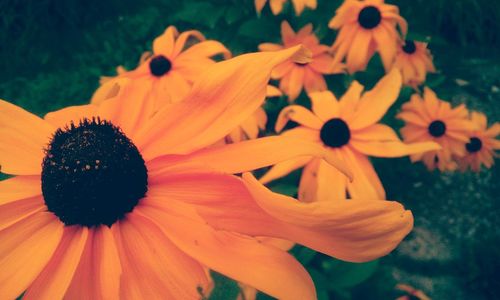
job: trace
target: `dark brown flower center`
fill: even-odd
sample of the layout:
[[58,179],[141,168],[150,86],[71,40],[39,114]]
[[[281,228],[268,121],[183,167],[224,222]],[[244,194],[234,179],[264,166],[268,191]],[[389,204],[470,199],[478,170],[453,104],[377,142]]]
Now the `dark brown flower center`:
[[89,227],[96,226],[103,224],[109,226],[133,210],[140,200],[146,195],[148,177],[145,163],[137,148],[132,142],[120,129],[109,122],[98,119],[84,119],[78,125],[72,124],[66,128],[58,129],[54,135],[46,151],[46,155],[42,164],[42,191],[44,199],[49,211],[53,212],[65,225],[72,225],[76,224]]
[[445,123],[440,120],[435,120],[429,125],[428,130],[429,134],[430,134],[434,137],[440,137],[444,135],[446,131],[446,127]]
[[475,137],[471,137],[469,143],[468,143],[465,145],[466,149],[469,153],[474,153],[480,151],[482,148],[482,142],[479,138]]
[[358,16],[358,22],[363,28],[368,29],[372,29],[376,27],[380,24],[382,18],[381,13],[377,7],[373,6],[365,6],[360,12]]
[[415,41],[410,40],[406,40],[404,46],[402,48],[403,51],[408,54],[413,54],[416,50],[416,46],[414,42]]
[[150,61],[149,65],[150,69],[152,75],[159,77],[160,77],[167,73],[171,70],[172,66],[172,64],[170,60],[164,56],[162,55],[158,55],[154,57]]
[[345,145],[349,142],[350,138],[350,130],[347,124],[342,119],[338,118],[334,118],[324,123],[324,124],[320,131],[320,138],[325,145],[331,147],[338,148],[336,147],[341,147]]

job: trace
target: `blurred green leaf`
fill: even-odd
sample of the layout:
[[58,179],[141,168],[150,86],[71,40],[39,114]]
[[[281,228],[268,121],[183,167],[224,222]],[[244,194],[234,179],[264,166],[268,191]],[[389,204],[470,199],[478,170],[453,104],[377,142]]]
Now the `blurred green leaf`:
[[233,300],[237,297],[240,292],[240,288],[236,282],[221,274],[211,270],[211,276],[214,280],[215,286],[213,290],[208,299],[213,300]]
[[213,29],[219,20],[224,14],[224,10],[208,2],[190,2],[189,4],[185,4],[181,10],[174,14],[173,19],[186,22],[197,25],[201,25],[206,26]]
[[317,252],[311,249],[298,245],[291,250],[291,252],[297,259],[300,263],[304,265],[308,265],[313,259],[316,256]]
[[278,193],[294,197],[296,194],[297,196],[297,191],[298,187],[297,186],[292,184],[280,183],[281,184],[277,184],[271,187],[271,190],[277,193]]
[[323,266],[329,274],[329,287],[335,289],[350,288],[355,286],[363,282],[371,277],[374,273],[379,265],[379,261],[377,260],[365,263],[353,263],[332,259],[333,260],[324,261]]
[[239,35],[252,38],[260,42],[277,42],[275,37],[280,36],[279,31],[279,27],[275,21],[263,17],[259,19],[251,19],[245,22],[240,26],[239,31]]

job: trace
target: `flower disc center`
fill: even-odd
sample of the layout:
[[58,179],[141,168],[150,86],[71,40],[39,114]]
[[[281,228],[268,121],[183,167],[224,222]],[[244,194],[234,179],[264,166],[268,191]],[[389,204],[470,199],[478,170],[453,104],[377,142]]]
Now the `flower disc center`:
[[157,77],[161,77],[162,76],[170,71],[172,67],[172,63],[169,59],[162,55],[158,55],[154,57],[150,61],[149,65],[152,76],[153,75]]
[[50,211],[54,213],[65,225],[72,225],[77,224],[89,227],[103,224],[109,226],[133,210],[140,200],[147,193],[147,169],[144,161],[136,146],[124,134],[120,129],[109,122],[98,119],[84,119],[77,125],[72,124],[68,127],[56,131],[46,151],[46,155],[42,164],[42,191],[45,203]]
[[465,145],[466,149],[469,153],[474,153],[480,151],[482,148],[482,142],[479,138],[475,137],[471,137],[469,143],[468,143]]
[[444,135],[446,131],[446,127],[445,123],[440,120],[435,120],[430,124],[428,128],[428,132],[434,137],[440,137]]
[[412,54],[415,53],[416,49],[416,45],[415,45],[414,41],[410,40],[406,40],[404,46],[402,48],[403,51],[408,54]]
[[365,6],[360,12],[358,16],[358,22],[363,28],[368,29],[372,29],[376,27],[380,24],[382,17],[380,11],[377,7],[373,6]]
[[341,147],[345,145],[349,142],[350,138],[350,130],[347,124],[342,119],[338,118],[334,118],[324,123],[324,124],[320,131],[320,137],[323,143],[328,146],[333,148]]

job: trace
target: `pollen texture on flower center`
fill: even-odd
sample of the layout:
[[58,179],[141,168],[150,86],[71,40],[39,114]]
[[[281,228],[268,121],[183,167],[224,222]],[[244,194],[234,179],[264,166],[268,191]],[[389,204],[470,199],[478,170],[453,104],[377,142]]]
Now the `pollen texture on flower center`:
[[72,124],[66,128],[58,129],[54,135],[46,151],[46,155],[42,164],[42,191],[48,210],[55,214],[64,224],[69,225],[77,224],[90,227],[103,224],[109,226],[133,210],[140,200],[147,193],[147,170],[144,160],[135,145],[124,134],[120,129],[109,122],[98,119],[84,119],[78,125]]
[[152,75],[159,77],[160,77],[167,73],[171,70],[172,65],[170,60],[163,55],[159,55],[152,58],[149,64],[150,70]]
[[482,147],[482,142],[479,138],[475,137],[471,137],[469,142],[464,146],[466,146],[466,150],[470,153],[474,153],[480,151]]
[[413,54],[416,50],[416,46],[414,42],[410,40],[406,40],[404,46],[402,48],[403,51],[408,54]]
[[446,127],[445,123],[440,120],[435,120],[429,125],[428,130],[429,134],[430,134],[435,137],[440,137],[444,135],[446,131]]
[[358,22],[363,28],[368,29],[372,29],[376,27],[380,24],[381,20],[381,14],[378,8],[377,8],[373,6],[367,6],[361,10],[358,16]]
[[348,143],[350,139],[350,131],[348,126],[342,119],[338,118],[334,118],[324,123],[324,124],[320,131],[320,138],[324,144],[330,147],[341,147]]

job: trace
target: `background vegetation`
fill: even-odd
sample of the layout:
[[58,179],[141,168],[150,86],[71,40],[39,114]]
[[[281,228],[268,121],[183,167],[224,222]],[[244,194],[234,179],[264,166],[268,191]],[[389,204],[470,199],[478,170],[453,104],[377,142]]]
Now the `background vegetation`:
[[[326,26],[341,0],[318,0],[319,8],[315,11],[307,11],[297,18],[289,5],[283,14],[274,17],[266,6],[261,17],[257,17],[252,0],[154,0],[150,1],[114,0],[102,1],[0,0],[0,97],[41,115],[64,106],[86,103],[98,85],[99,75],[113,75],[116,65],[135,67],[141,53],[150,48],[151,41],[169,25],[175,25],[181,30],[198,29],[209,37],[223,42],[234,54],[255,51],[260,42],[279,42],[279,23],[286,18],[296,29],[311,21],[324,44],[331,44],[336,34]],[[393,299],[400,295],[393,287],[398,283],[408,283],[436,299],[499,299],[500,239],[499,167],[476,174],[428,172],[421,164],[413,165],[405,159],[373,160],[391,199],[397,199],[414,211],[416,228],[394,253],[377,261],[364,264],[350,264],[335,260],[301,247],[294,248],[293,252],[313,275],[320,299]],[[466,103],[469,108],[485,112],[491,122],[500,120],[500,58],[497,50],[500,43],[500,2],[485,0],[416,0],[412,1],[387,1],[400,5],[401,13],[410,23],[410,38],[429,41],[439,73],[429,77],[428,83],[441,97],[454,103]],[[217,286],[212,299],[229,299],[239,292],[236,284],[216,274]],[[356,78],[369,87],[384,73],[376,57],[366,73],[356,74]],[[293,195],[299,173],[294,174],[273,184],[274,190]],[[402,124],[392,118],[402,103],[407,101],[412,91],[406,88],[384,121],[398,129]],[[338,94],[342,93],[351,78],[337,75],[327,78],[331,89]],[[266,104],[269,113],[274,116],[287,102],[283,99]],[[298,102],[308,105],[303,96]]]

